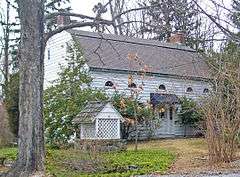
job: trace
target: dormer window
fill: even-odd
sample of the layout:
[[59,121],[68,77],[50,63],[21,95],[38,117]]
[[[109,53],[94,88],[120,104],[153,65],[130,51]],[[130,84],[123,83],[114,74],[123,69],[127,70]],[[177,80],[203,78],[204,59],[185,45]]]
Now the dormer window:
[[209,89],[207,88],[206,87],[203,91],[203,93],[209,93]]
[[188,87],[186,90],[186,92],[189,92],[187,93],[193,92],[193,91],[192,87]]
[[127,86],[130,88],[136,88],[137,87],[135,83],[132,83]]
[[114,85],[112,81],[107,81],[105,84],[106,87],[113,87],[113,85]]
[[166,89],[165,85],[161,84],[160,86],[159,84],[159,90],[166,90]]

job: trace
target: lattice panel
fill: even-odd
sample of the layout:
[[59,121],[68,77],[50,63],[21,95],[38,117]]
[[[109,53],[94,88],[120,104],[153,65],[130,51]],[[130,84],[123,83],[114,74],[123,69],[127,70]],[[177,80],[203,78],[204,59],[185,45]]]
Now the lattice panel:
[[100,139],[118,139],[119,137],[119,123],[118,121],[120,120],[114,119],[99,119],[98,122],[98,128],[97,137]]
[[92,139],[96,138],[95,135],[95,131],[96,133],[95,128],[95,124],[82,124],[81,127],[81,139]]

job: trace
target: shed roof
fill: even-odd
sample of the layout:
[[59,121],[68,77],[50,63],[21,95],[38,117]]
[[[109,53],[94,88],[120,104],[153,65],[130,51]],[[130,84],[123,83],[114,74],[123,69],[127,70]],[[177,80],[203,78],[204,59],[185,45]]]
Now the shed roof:
[[[179,76],[183,77],[204,78],[202,79],[209,78],[209,68],[205,61],[203,57],[194,50],[186,46],[181,45],[177,44],[165,43],[154,40],[141,39],[137,38],[130,38],[125,36],[121,36],[108,34],[103,34],[83,31],[77,30],[68,30],[74,39],[78,41],[82,46],[87,63],[90,68],[102,69],[109,70],[136,71],[141,71],[144,67],[144,65],[147,65],[150,73],[154,73],[168,75]],[[129,60],[129,54],[133,54],[137,56],[139,63],[134,60]]]
[[109,102],[93,101],[92,102],[88,102],[87,104],[81,112],[74,118],[72,122],[75,123],[90,123],[94,122],[96,117],[103,109]]

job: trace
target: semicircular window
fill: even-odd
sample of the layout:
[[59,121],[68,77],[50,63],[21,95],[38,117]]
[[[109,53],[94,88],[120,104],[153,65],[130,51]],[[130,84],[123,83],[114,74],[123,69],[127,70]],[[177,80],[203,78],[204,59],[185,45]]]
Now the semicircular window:
[[186,90],[186,92],[193,92],[193,91],[192,87],[188,87]]
[[106,85],[104,86],[111,87],[114,85],[112,81],[108,81],[104,84]]
[[135,83],[132,83],[127,86],[130,88],[136,88],[137,87]]
[[203,91],[203,93],[208,93],[209,91],[208,87],[207,89],[206,87]]
[[166,89],[165,85],[161,84],[160,86],[159,84],[159,89],[162,90],[166,90]]

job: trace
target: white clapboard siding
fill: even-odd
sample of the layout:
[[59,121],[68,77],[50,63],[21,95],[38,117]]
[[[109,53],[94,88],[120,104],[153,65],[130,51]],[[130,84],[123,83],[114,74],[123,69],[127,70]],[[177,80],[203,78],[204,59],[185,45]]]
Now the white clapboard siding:
[[[63,65],[66,63],[65,60],[66,57],[67,43],[72,40],[72,38],[70,34],[68,32],[64,31],[51,37],[47,43],[46,49],[45,52],[45,71],[44,84],[44,88],[46,88],[52,84],[50,82],[58,78],[58,74],[57,74],[60,70],[60,64]],[[48,53],[50,50],[50,56]]]
[[[192,80],[172,78],[168,77],[150,76],[145,76],[143,80],[142,80],[140,76],[135,75],[134,78],[134,82],[137,86],[143,83],[144,83],[143,90],[139,96],[140,100],[144,102],[150,99],[150,93],[160,92],[164,93],[175,94],[180,97],[185,96],[189,98],[197,99],[198,98],[205,95],[202,91],[206,88],[210,89],[210,86],[208,82]],[[102,89],[104,90],[110,95],[116,91],[112,88],[110,87],[105,87],[105,83],[108,81],[112,81],[116,87],[116,90],[121,93],[125,93],[126,95],[130,95],[130,90],[128,87],[128,74],[113,73],[99,72],[91,71],[91,76],[93,77],[93,81],[91,85],[93,88]],[[165,85],[166,89],[166,91],[160,91],[158,88],[160,84],[161,84]],[[189,87],[193,88],[193,92],[189,93],[185,91]]]

